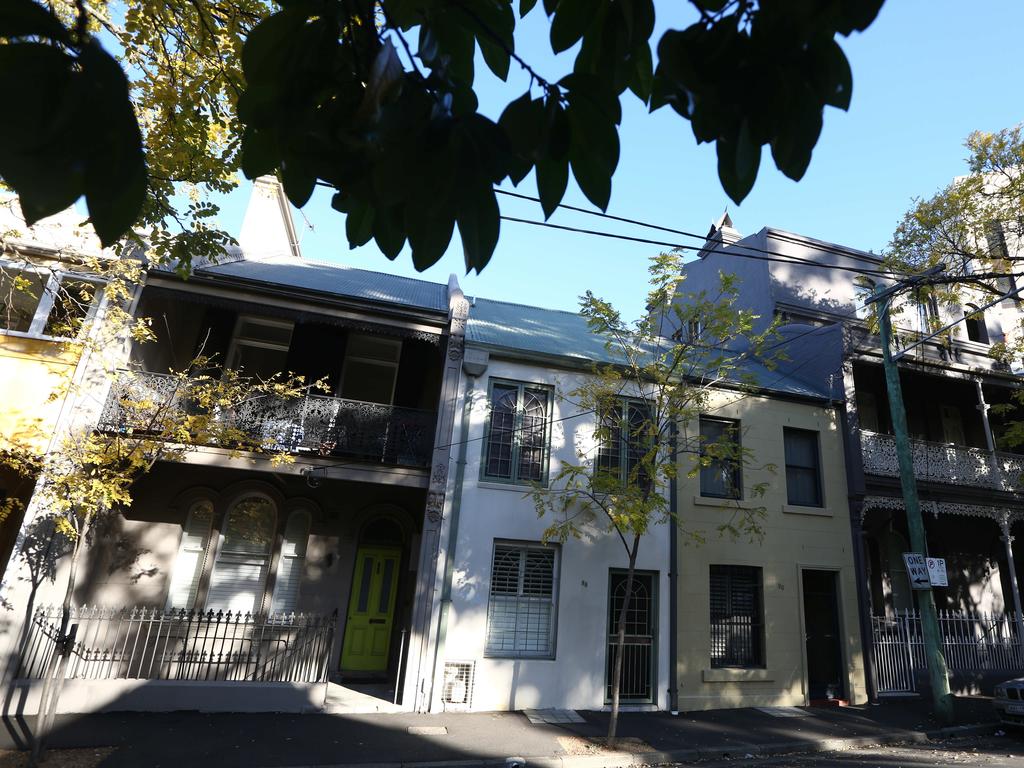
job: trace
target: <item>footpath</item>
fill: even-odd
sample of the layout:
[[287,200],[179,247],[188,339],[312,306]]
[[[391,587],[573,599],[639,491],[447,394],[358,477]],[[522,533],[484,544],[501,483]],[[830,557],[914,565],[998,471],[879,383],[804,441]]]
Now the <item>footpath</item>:
[[[877,705],[837,708],[753,708],[686,713],[624,713],[620,718],[620,745],[614,753],[601,746],[607,723],[607,712],[544,711],[489,713],[326,715],[159,713],[116,713],[60,716],[48,745],[53,749],[114,747],[114,751],[100,764],[114,768],[144,766],[155,768],[205,766],[221,768],[327,768],[425,768],[495,766],[526,766],[530,768],[612,768],[727,758],[741,759],[790,752],[827,751],[870,745],[910,742],[961,734],[991,733],[997,728],[989,698],[960,697],[956,703],[956,727],[946,728],[931,717],[925,700],[899,699]],[[21,735],[33,720],[8,721],[0,739],[0,748],[24,748]]]

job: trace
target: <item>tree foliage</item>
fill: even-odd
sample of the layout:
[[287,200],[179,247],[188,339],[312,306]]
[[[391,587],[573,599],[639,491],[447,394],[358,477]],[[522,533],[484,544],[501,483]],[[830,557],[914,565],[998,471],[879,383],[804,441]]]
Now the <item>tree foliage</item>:
[[[756,386],[746,364],[753,360],[773,368],[780,356],[771,357],[767,342],[776,335],[774,323],[758,334],[754,331],[757,315],[739,303],[739,283],[734,276],[721,274],[718,291],[682,292],[682,258],[673,252],[651,259],[647,314],[634,323],[626,322],[612,305],[588,292],[580,302],[591,331],[604,340],[611,363],[595,365],[589,376],[570,392],[560,394],[583,411],[598,414],[592,442],[578,446],[577,461],[563,461],[547,486],[536,486],[531,495],[538,515],[550,520],[544,539],[579,538],[597,526],[621,541],[628,560],[626,590],[618,621],[609,739],[614,741],[626,616],[641,538],[651,527],[672,518],[666,495],[683,465],[691,478],[716,462],[738,467],[756,460],[733,434],[712,442],[701,437],[698,420],[722,385],[742,391]],[[716,533],[733,537],[761,538],[764,507],[722,502],[732,515],[725,516]],[[627,445],[612,464],[601,460],[599,447],[603,445]],[[701,544],[708,532],[679,526],[678,534]],[[748,488],[755,497],[762,496],[767,486],[757,483]]]
[[[763,0],[689,0],[698,20],[683,30],[668,30],[656,42],[654,0],[310,0],[280,0],[277,12],[268,0],[126,0],[122,3],[54,1],[67,23],[32,0],[7,0],[0,14],[2,81],[30,105],[62,104],[67,108],[27,110],[5,126],[0,145],[0,177],[20,193],[31,219],[58,210],[84,194],[97,230],[107,245],[139,223],[160,253],[183,262],[221,247],[226,238],[205,225],[216,209],[197,202],[181,213],[172,205],[176,184],[227,190],[239,165],[249,178],[277,171],[293,204],[303,206],[319,182],[335,189],[332,206],[346,216],[346,234],[352,247],[372,241],[391,259],[408,243],[417,269],[437,262],[458,227],[468,269],[484,268],[499,238],[500,214],[493,187],[507,179],[517,184],[534,171],[546,218],[562,200],[570,174],[593,205],[606,210],[618,161],[621,100],[627,91],[652,111],[667,106],[690,123],[696,141],[716,143],[719,178],[730,197],[740,202],[753,186],[766,145],[777,167],[793,180],[803,177],[821,131],[824,107],[849,108],[853,77],[837,38],[869,27],[884,0],[773,1]],[[555,76],[540,73],[516,51],[516,23],[528,13],[546,14],[553,53],[575,51],[571,72]],[[530,85],[493,120],[480,113],[475,86],[476,52],[490,71],[504,81],[514,66],[528,73]],[[117,43],[132,86],[89,30],[97,24]]]

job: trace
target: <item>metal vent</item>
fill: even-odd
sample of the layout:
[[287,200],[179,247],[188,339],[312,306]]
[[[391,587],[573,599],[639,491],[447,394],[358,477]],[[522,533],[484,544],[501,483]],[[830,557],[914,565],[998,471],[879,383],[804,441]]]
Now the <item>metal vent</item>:
[[474,661],[450,661],[444,663],[442,701],[447,709],[470,710],[472,702],[474,675]]

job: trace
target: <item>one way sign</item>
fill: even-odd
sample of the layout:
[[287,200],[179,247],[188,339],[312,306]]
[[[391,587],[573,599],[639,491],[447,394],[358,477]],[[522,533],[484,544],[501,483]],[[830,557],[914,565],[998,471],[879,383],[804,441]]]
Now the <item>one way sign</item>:
[[926,590],[931,588],[931,584],[925,556],[917,553],[903,553],[903,557],[906,567],[912,588],[916,590]]

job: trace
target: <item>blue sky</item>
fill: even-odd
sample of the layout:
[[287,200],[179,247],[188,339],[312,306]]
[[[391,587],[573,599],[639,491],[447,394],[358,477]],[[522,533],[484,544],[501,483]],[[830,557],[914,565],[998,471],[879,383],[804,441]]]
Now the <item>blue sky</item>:
[[[746,235],[768,225],[868,250],[880,251],[914,196],[927,196],[965,170],[963,140],[973,129],[996,130],[1020,122],[1020,29],[1024,28],[1024,3],[1019,0],[887,0],[877,20],[866,32],[840,41],[850,60],[854,77],[853,101],[849,113],[827,108],[823,133],[805,178],[795,183],[777,171],[765,150],[757,183],[741,207],[730,203],[717,178],[713,145],[696,145],[689,123],[667,109],[649,115],[631,94],[624,94],[620,161],[614,180],[609,213],[694,232],[706,233],[711,221],[728,208],[737,228]],[[372,244],[350,251],[345,237],[343,216],[329,208],[330,193],[320,190],[296,218],[305,257],[443,282],[454,272],[467,294],[563,309],[576,309],[578,296],[588,289],[613,302],[630,318],[641,314],[646,290],[646,260],[656,247],[502,222],[499,246],[483,273],[466,275],[457,232],[445,257],[428,271],[417,274],[406,251],[391,263]],[[542,74],[554,80],[571,69],[572,51],[555,59],[547,45],[548,22],[539,7],[519,23],[516,50]],[[480,63],[477,79],[482,111],[496,119],[505,103],[524,92],[528,80],[514,68],[507,84],[494,79]],[[656,233],[560,210],[552,222],[664,240]],[[659,0],[655,43],[664,29],[691,23],[690,5],[679,0]],[[221,225],[236,233],[249,192],[246,184],[223,202]],[[537,204],[501,199],[504,214],[542,220]],[[571,181],[565,202],[590,207]],[[518,189],[534,195],[532,175]]]

